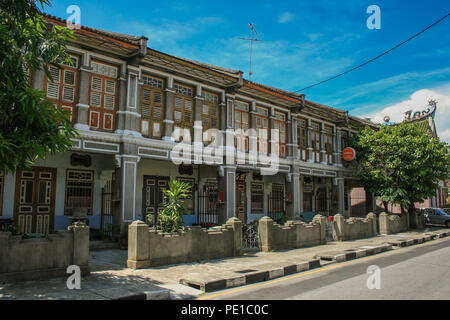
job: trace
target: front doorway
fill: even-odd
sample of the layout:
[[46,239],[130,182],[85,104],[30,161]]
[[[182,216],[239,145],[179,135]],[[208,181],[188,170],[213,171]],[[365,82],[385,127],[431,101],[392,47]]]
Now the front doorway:
[[30,170],[17,170],[16,183],[14,221],[15,225],[21,233],[38,233],[47,234],[53,232],[54,226],[55,200],[56,180],[57,168],[51,168],[35,167]]
[[246,189],[246,182],[244,181],[236,181],[236,212],[237,218],[244,224],[248,223],[247,222],[247,210]]
[[163,190],[168,188],[169,177],[155,176],[144,176],[143,193],[143,207],[145,215],[152,214],[153,216],[153,223],[156,223],[157,219],[158,212],[163,208],[164,196]]

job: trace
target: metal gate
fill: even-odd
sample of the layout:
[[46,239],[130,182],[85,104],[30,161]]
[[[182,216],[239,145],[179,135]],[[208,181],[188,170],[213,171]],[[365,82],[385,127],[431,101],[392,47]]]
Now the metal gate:
[[207,188],[205,191],[199,192],[198,199],[198,224],[203,227],[209,227],[218,225],[218,215],[217,211],[218,197],[218,193],[217,189]]
[[256,221],[249,224],[243,224],[242,231],[242,245],[243,251],[247,252],[250,251],[260,251],[260,242],[258,228],[258,221]]
[[268,215],[271,219],[276,220],[280,219],[281,217],[285,215],[285,204],[284,193],[280,192],[273,192],[268,195]]
[[102,198],[101,221],[101,230],[103,238],[112,238],[113,234],[113,212],[112,207],[113,185],[113,179],[107,181],[102,189]]

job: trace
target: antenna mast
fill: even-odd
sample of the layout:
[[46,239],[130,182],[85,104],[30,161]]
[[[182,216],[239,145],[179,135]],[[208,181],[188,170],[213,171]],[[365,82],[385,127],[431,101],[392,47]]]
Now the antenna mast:
[[251,28],[251,38],[238,38],[241,40],[249,41],[250,43],[250,50],[249,69],[249,79],[251,82],[251,77],[253,73],[252,70],[252,56],[253,42],[262,41],[262,40],[256,38],[256,37],[258,34],[253,24],[254,23],[249,23],[249,27]]

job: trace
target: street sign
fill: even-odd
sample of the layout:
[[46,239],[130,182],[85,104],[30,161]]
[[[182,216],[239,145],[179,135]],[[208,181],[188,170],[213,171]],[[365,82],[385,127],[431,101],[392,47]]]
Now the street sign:
[[345,147],[342,153],[343,159],[347,161],[351,161],[351,160],[355,159],[356,153],[356,152],[353,148],[349,147]]

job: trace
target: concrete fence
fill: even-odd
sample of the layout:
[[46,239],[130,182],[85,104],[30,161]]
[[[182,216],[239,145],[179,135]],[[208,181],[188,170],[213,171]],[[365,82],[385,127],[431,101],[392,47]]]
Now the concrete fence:
[[221,258],[242,255],[242,222],[235,218],[231,218],[222,227],[215,230],[209,230],[203,229],[199,226],[183,227],[183,229],[176,233],[164,233],[149,227],[142,221],[135,221],[129,225],[128,236],[128,254],[127,267],[135,269],[195,261]]
[[289,221],[282,226],[276,223],[270,218],[266,216],[259,220],[258,230],[261,243],[261,250],[267,252],[267,251],[283,249],[290,249],[325,244],[326,242],[326,218],[320,215],[316,215],[311,223],[307,224],[300,221]]
[[377,218],[374,213],[370,213],[364,218],[359,218],[353,217],[346,219],[342,214],[337,214],[334,216],[333,229],[333,239],[336,241],[341,241],[350,240],[373,237],[377,235]]
[[404,232],[408,230],[408,222],[407,215],[405,214],[399,215],[393,214],[395,215],[389,215],[384,212],[382,212],[379,216],[380,235],[381,234],[390,234],[395,233]]
[[9,232],[0,232],[0,282],[8,282],[34,280],[64,276],[68,276],[66,272],[69,265],[76,265],[80,267],[82,275],[89,275],[88,259],[89,253],[89,227],[83,224],[76,224],[68,227],[68,230],[62,231],[58,231],[54,234],[48,234],[46,238],[26,239],[22,239],[22,236],[14,236]]

